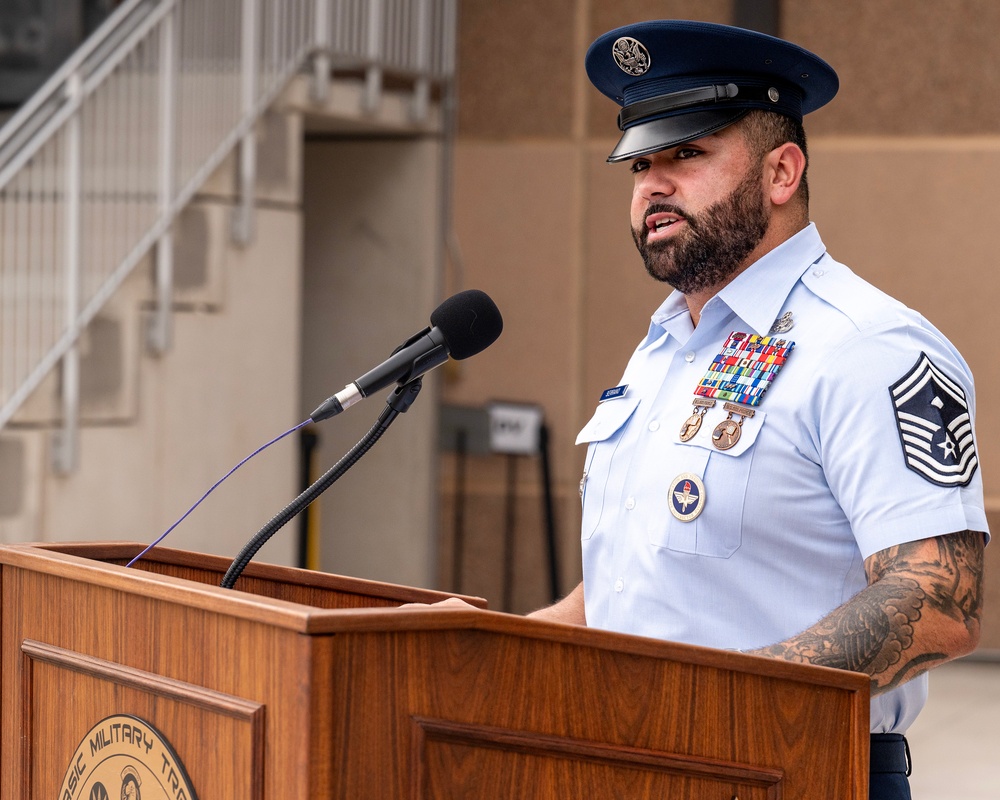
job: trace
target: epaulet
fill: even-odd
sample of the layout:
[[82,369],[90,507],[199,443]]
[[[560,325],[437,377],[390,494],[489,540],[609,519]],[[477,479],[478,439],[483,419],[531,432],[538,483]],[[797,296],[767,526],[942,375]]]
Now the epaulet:
[[839,311],[860,331],[905,320],[912,312],[904,305],[875,287],[857,275],[848,267],[834,260],[829,255],[825,255],[802,276],[802,284],[815,295]]

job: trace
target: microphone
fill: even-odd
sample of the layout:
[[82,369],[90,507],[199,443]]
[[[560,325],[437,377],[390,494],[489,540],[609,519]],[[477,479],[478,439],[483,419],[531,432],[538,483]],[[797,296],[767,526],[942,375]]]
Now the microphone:
[[405,384],[442,364],[450,357],[460,360],[479,353],[493,343],[502,332],[503,321],[497,306],[487,294],[478,290],[465,290],[443,301],[430,316],[431,327],[417,333],[397,348],[389,358],[322,403],[310,416],[312,422],[319,422],[340,413],[360,400],[394,383]]

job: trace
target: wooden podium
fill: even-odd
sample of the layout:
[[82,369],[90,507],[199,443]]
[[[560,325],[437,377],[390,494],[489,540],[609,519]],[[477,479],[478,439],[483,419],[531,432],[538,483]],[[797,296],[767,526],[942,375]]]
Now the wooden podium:
[[143,800],[298,800],[334,798],[485,800],[495,798],[669,798],[673,800],[842,800],[867,798],[869,681],[862,675],[474,610],[395,609],[401,602],[436,602],[438,593],[253,563],[232,591],[218,588],[228,559],[160,548],[130,570],[123,566],[141,547],[136,544],[96,544],[0,546],[0,721],[0,800],[139,798]]

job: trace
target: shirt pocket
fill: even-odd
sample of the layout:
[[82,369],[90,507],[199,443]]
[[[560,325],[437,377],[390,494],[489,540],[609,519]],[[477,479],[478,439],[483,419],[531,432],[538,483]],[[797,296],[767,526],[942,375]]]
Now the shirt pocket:
[[639,397],[625,398],[609,401],[599,405],[594,415],[579,433],[575,444],[589,443],[580,490],[582,505],[581,539],[586,540],[591,538],[600,525],[606,503],[606,496],[614,459],[626,427],[639,404]]
[[698,435],[688,443],[676,445],[689,450],[684,459],[685,471],[697,475],[705,486],[702,511],[695,519],[685,522],[671,514],[669,493],[676,475],[663,475],[659,501],[662,506],[651,519],[647,529],[649,545],[687,554],[728,559],[742,546],[744,523],[743,516],[752,463],[758,438],[766,416],[758,410],[754,416],[743,421],[739,442],[728,450],[719,450],[712,445],[712,430],[726,417],[707,418]]

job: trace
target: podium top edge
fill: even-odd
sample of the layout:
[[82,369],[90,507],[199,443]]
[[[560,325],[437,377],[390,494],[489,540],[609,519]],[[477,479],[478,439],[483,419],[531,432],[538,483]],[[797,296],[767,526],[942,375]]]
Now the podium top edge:
[[[206,610],[312,636],[387,632],[464,630],[545,640],[556,643],[668,660],[865,693],[869,691],[869,676],[857,673],[624,634],[485,610],[482,598],[465,598],[480,608],[397,608],[391,604],[432,603],[452,595],[444,593],[265,564],[249,565],[246,576],[303,581],[375,598],[382,607],[323,608],[221,587],[161,573],[125,567],[107,560],[126,560],[140,551],[143,545],[124,542],[56,544],[38,543],[0,545],[0,568],[9,567],[155,599],[161,602]],[[157,563],[193,565],[224,572],[229,562],[223,557],[166,548],[155,550]],[[6,580],[0,583],[6,593]]]
[[[123,565],[143,549],[143,545],[129,542],[73,542],[68,543],[29,543],[0,545],[0,564],[139,595],[144,595],[181,605],[207,608],[307,633],[324,632],[323,618],[335,618],[369,609],[361,608],[329,608],[248,591],[245,587],[264,584],[289,587],[293,590],[282,594],[316,595],[331,594],[357,598],[353,606],[376,605],[389,608],[406,603],[433,603],[453,596],[447,593],[265,563],[251,563],[234,589],[223,589],[218,583],[231,561],[221,556],[167,548],[156,548],[131,569]],[[197,580],[172,574],[164,574],[164,570],[201,574]],[[472,605],[485,609],[486,601],[481,598],[463,597]]]

